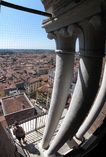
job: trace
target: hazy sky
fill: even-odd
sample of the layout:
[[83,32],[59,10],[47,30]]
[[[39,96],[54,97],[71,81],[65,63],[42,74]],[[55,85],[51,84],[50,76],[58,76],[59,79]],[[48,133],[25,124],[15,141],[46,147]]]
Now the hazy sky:
[[[35,14],[33,14],[5,7],[2,6],[1,8],[0,17],[0,48],[37,48],[42,49],[42,48],[46,49],[50,48],[51,49],[55,49],[55,44],[54,40],[50,40],[47,38],[47,34],[43,28],[42,27],[42,20],[47,18],[47,17]],[[4,0],[15,4],[16,4],[39,10],[44,11],[44,8],[40,0]]]
[[[44,28],[42,28],[42,23],[43,19],[46,19],[47,17],[35,14],[33,14],[5,7],[2,6],[1,8],[0,15],[0,48],[22,48],[41,49],[56,49],[54,40],[49,40],[47,37],[47,33],[46,33]],[[4,0],[15,4],[16,4],[39,10],[44,11],[45,11],[43,6],[40,0]]]

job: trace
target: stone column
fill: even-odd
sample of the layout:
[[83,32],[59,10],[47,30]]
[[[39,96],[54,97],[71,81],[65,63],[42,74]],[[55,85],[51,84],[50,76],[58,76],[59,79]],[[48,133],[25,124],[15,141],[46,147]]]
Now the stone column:
[[[105,34],[103,30],[102,31],[102,26],[100,22],[99,17],[95,17],[89,21],[86,21],[82,23],[80,23],[80,26],[82,30],[82,34],[79,36],[80,40],[80,56],[81,56],[80,60],[80,64],[78,73],[78,77],[74,92],[72,98],[69,109],[64,120],[60,129],[49,148],[46,152],[46,156],[51,156],[57,152],[64,144],[67,140],[72,138],[78,130],[83,121],[87,115],[92,104],[95,98],[99,86],[99,82],[102,66],[102,58],[104,54],[104,43],[105,39],[104,34]],[[95,24],[96,21],[96,26]]]
[[66,29],[62,29],[60,30],[53,33],[55,34],[49,34],[49,38],[53,37],[56,41],[57,50],[56,51],[56,66],[54,82],[52,95],[51,100],[50,107],[44,133],[43,136],[43,138],[40,145],[43,149],[47,149],[48,146],[56,128],[60,119],[65,106],[69,90],[73,75],[74,60],[75,44],[75,40],[76,38],[72,36],[72,37],[69,36]]
[[[15,145],[9,136],[9,134],[8,134],[6,129],[5,126],[3,126],[2,122],[3,124],[2,120],[0,122],[0,156],[3,157],[10,157],[8,156],[13,157],[16,155],[15,152],[16,154],[17,152],[17,157],[19,157],[19,155],[17,151],[16,153],[16,146]],[[4,119],[3,117],[0,119]]]
[[99,90],[98,94],[94,103],[87,117],[81,126],[76,135],[77,138],[81,140],[82,139],[84,135],[91,126],[99,114],[106,100],[106,62],[105,65],[104,73],[100,89]]

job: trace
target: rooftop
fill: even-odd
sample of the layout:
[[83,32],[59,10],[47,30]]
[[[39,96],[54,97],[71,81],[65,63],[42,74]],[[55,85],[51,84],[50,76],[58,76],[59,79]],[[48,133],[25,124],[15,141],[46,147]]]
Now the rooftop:
[[26,94],[21,94],[17,95],[8,97],[4,97],[2,100],[2,102],[5,116],[7,114],[8,114],[23,110],[23,109],[27,109],[32,107],[31,104],[32,103],[29,103],[25,95]]

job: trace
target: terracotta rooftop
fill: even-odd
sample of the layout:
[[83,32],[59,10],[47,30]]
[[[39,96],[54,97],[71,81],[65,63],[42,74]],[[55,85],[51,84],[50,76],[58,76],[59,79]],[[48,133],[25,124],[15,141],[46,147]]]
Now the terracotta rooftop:
[[25,95],[24,94],[21,94],[13,96],[9,97],[6,97],[2,99],[2,105],[4,110],[3,110],[5,115],[8,114],[20,111],[24,109],[31,108],[32,107],[30,103],[28,101]]
[[51,88],[50,83],[49,85],[48,83],[38,88],[38,91],[43,92],[47,92],[51,93],[52,91],[52,86]]
[[39,82],[40,80],[40,78],[30,78],[28,81],[28,83],[32,84],[31,83]]

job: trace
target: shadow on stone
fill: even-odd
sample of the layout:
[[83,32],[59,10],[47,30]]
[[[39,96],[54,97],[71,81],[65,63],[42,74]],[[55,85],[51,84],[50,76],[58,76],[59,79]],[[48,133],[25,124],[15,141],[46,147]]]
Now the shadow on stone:
[[24,146],[22,147],[27,150],[29,153],[34,154],[40,155],[40,153],[38,149],[37,149],[33,143],[29,143],[31,144],[27,144]]

